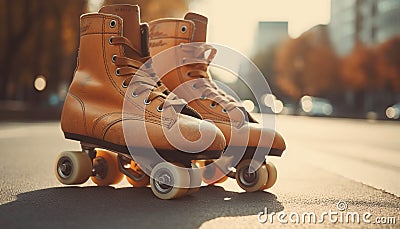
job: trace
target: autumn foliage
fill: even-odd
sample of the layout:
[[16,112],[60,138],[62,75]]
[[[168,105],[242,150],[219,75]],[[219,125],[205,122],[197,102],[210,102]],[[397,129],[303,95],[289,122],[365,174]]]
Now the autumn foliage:
[[380,97],[374,100],[374,96],[379,94],[392,95],[387,97],[387,101],[383,101],[387,105],[396,102],[396,93],[400,93],[400,37],[395,37],[379,45],[365,45],[358,42],[349,55],[342,57],[338,57],[331,46],[325,27],[317,27],[305,33],[297,39],[290,39],[277,49],[274,64],[274,68],[276,76],[273,83],[293,101],[297,101],[302,95],[308,95],[339,99],[346,93],[351,92],[358,95],[367,96],[372,99],[374,104],[383,102]]
[[400,36],[393,38],[384,43],[379,46],[376,51],[377,61],[377,70],[379,78],[379,83],[383,89],[384,88],[388,90],[392,90],[396,92],[400,92]]
[[37,75],[44,75],[48,80],[48,89],[46,93],[57,92],[59,84],[64,81],[69,81],[72,76],[78,43],[79,29],[79,16],[86,10],[86,5],[85,1],[77,0],[73,0],[66,2],[62,1],[44,0],[9,0],[0,2],[0,17],[2,24],[0,31],[1,42],[0,63],[0,74],[1,78],[0,89],[0,99],[16,99],[29,101],[33,103],[43,98],[39,96],[33,87],[33,81]]
[[329,44],[326,28],[322,27],[317,31],[309,31],[297,39],[292,39],[283,44],[281,48],[277,50],[275,65],[277,75],[276,78],[276,84],[294,100],[298,100],[302,95],[322,95],[336,90],[338,61],[334,53]]
[[362,44],[358,44],[349,55],[342,60],[341,71],[341,79],[344,84],[345,88],[352,89],[356,91],[367,89],[376,89],[377,85],[377,81],[376,62],[376,57],[375,52],[371,49]]

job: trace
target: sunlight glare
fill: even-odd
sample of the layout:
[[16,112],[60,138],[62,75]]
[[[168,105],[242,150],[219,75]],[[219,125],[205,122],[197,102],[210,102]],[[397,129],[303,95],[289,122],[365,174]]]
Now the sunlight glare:
[[230,0],[205,0],[201,1],[192,1],[189,5],[189,10],[205,15],[209,18],[208,37],[208,42],[213,42],[226,45],[236,49],[248,55],[255,41],[258,28],[258,21],[286,21],[289,23],[288,34],[295,39],[307,30],[318,24],[328,24],[330,20],[330,14],[331,0],[282,0],[278,1],[274,0],[249,0],[244,5],[242,1]]

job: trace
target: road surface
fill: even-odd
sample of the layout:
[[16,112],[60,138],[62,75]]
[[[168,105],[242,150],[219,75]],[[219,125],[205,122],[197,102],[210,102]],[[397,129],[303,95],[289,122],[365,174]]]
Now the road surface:
[[[279,116],[277,120],[277,128],[285,138],[288,148],[283,157],[271,159],[278,168],[278,182],[271,190],[254,193],[244,193],[232,178],[215,187],[203,187],[194,195],[171,201],[163,201],[155,198],[149,188],[137,189],[131,188],[125,180],[115,187],[97,187],[90,181],[81,186],[68,187],[60,184],[54,176],[53,168],[56,156],[63,150],[79,150],[79,143],[64,139],[58,122],[14,123],[0,122],[0,228],[120,228],[124,227],[137,228],[157,227],[162,228],[261,228],[287,226],[359,227],[374,226],[400,227],[400,122],[394,122],[341,119],[314,118],[294,116]],[[362,218],[360,223],[345,223],[345,216],[350,212],[366,217],[364,222]],[[307,213],[314,213],[320,223],[308,222]],[[391,221],[393,224],[377,224]],[[265,209],[269,215],[266,219]],[[331,216],[323,214],[331,212]],[[342,214],[343,219],[338,218]]]

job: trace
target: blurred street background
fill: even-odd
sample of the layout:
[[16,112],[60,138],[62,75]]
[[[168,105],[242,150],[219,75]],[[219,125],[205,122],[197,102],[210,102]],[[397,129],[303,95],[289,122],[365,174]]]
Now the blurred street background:
[[[257,213],[267,207],[273,212],[293,212],[337,210],[336,202],[345,200],[351,211],[370,212],[375,216],[395,216],[398,220],[396,226],[400,224],[400,134],[400,0],[259,0],[238,1],[232,0],[59,0],[0,0],[0,228],[92,227],[101,228],[129,226],[141,227],[186,228],[210,227],[221,228],[247,228],[275,226],[257,223]],[[213,77],[236,92],[248,110],[255,113],[264,110],[277,114],[276,126],[285,138],[288,148],[283,157],[270,159],[278,166],[278,183],[270,190],[257,193],[243,193],[233,179],[214,187],[203,187],[196,195],[172,201],[161,201],[152,196],[150,188],[138,189],[130,188],[126,181],[118,185],[117,189],[97,187],[90,181],[79,187],[67,187],[59,184],[54,175],[53,168],[56,157],[63,150],[79,150],[79,143],[63,139],[59,121],[64,100],[75,69],[79,42],[79,18],[82,13],[95,12],[104,4],[127,3],[140,5],[142,23],[163,17],[182,18],[187,11],[193,11],[209,17],[207,41],[228,46],[248,56],[263,73],[272,91],[264,94],[259,105],[248,88],[237,76],[214,68],[210,70]],[[253,74],[245,63],[236,63],[242,77],[251,79]],[[352,225],[360,228],[366,225]]]

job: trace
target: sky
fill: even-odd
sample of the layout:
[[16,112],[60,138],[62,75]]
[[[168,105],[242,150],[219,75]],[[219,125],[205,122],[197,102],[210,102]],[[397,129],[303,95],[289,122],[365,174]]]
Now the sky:
[[223,44],[235,49],[245,54],[249,54],[256,39],[258,21],[287,21],[289,24],[288,33],[292,38],[296,38],[309,29],[318,24],[328,24],[330,20],[330,12],[331,0],[249,0],[245,1],[235,0],[195,0],[189,3],[189,10],[195,12],[205,15],[209,18],[208,37],[208,42]]

